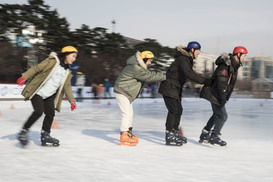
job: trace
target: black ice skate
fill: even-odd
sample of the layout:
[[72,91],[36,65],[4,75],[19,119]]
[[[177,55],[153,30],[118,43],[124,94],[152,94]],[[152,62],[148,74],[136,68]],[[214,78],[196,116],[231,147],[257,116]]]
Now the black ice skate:
[[178,139],[182,140],[183,145],[184,144],[187,143],[187,138],[179,134],[179,130],[174,130],[175,137],[180,138]]
[[17,137],[17,138],[21,144],[22,146],[26,146],[28,143],[29,142],[27,132],[29,131],[26,129],[22,129],[19,133]]
[[225,141],[221,140],[220,135],[221,134],[216,135],[218,134],[212,133],[209,141],[211,145],[212,143],[212,145],[216,144],[220,146],[226,146],[227,144]]
[[182,140],[178,137],[176,137],[174,132],[172,131],[166,131],[165,139],[166,141],[166,145],[182,146],[183,145]]
[[54,146],[59,146],[59,140],[52,137],[50,135],[48,132],[42,131],[41,134],[41,145],[44,146],[49,146],[47,145],[48,143],[53,145]]
[[210,131],[208,131],[205,129],[203,129],[201,134],[200,137],[199,143],[209,143],[210,139]]

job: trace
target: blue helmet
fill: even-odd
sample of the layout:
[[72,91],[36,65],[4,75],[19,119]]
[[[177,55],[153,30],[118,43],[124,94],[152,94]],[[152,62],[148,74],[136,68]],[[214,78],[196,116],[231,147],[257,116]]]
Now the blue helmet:
[[197,42],[195,41],[191,41],[193,42],[189,42],[187,46],[188,51],[189,50],[193,48],[196,49],[201,49],[201,45]]

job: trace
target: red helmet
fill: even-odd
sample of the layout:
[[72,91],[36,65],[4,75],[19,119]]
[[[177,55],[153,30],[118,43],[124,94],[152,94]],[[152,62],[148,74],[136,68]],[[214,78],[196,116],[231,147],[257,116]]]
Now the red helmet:
[[246,48],[242,46],[238,46],[234,48],[233,53],[234,55],[238,53],[247,54],[248,52]]

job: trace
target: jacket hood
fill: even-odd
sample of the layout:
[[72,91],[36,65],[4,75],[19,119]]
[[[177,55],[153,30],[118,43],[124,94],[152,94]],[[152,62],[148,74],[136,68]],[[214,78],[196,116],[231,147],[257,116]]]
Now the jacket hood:
[[223,54],[216,59],[215,64],[218,65],[219,65],[223,63],[227,65],[228,66],[232,65],[231,64],[230,55],[229,55],[226,53]]
[[53,57],[57,56],[57,53],[55,52],[51,52],[49,56]]
[[174,57],[175,58],[176,58],[182,55],[186,56],[192,59],[192,58],[188,52],[186,51],[186,47],[184,46],[178,46],[177,48],[177,52]]
[[138,50],[135,55],[134,55],[129,58],[128,57],[127,64],[128,65],[134,65],[138,64],[139,65],[145,69],[147,69],[147,66],[141,58],[140,53]]
[[228,66],[232,66],[233,68],[237,68],[237,70],[240,66],[240,65],[235,59],[232,54],[229,54],[225,53],[223,54],[216,59],[215,64],[218,65],[222,64],[223,63],[227,65]]

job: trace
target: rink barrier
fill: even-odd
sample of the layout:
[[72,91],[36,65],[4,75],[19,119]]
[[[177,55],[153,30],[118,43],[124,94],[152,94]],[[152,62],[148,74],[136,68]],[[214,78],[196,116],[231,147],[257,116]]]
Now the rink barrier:
[[[12,100],[16,101],[20,100],[24,100],[24,98],[21,94],[25,86],[26,85],[20,86],[19,86],[16,84],[0,84],[0,100],[3,101],[7,100],[8,101],[12,101]],[[115,99],[114,90],[114,89],[112,86],[110,89],[110,95],[112,96],[105,97],[104,93],[102,94],[98,94],[97,97],[94,97],[94,94],[91,92],[92,88],[91,86],[86,86],[82,88],[82,92],[81,97],[79,96],[77,92],[78,88],[76,86],[72,86],[72,91],[74,96],[76,100],[85,99]],[[140,97],[147,98],[152,98],[151,95],[150,89],[146,88],[143,88],[142,96],[141,94]]]
[[[21,93],[25,86],[19,86],[16,84],[0,84],[0,100],[3,101],[7,100],[8,101],[13,101],[24,100],[23,95],[22,97]],[[104,94],[98,94],[97,98],[96,98],[92,92],[91,93],[92,87],[90,86],[86,86],[82,88],[82,94],[80,98],[78,94],[77,93],[78,88],[76,86],[72,86],[72,91],[74,96],[76,100],[84,99],[115,99],[114,94],[113,87],[110,88],[110,93],[111,97],[104,97]],[[257,90],[249,92],[248,91],[244,91],[234,90],[233,94],[232,92],[232,97],[235,98],[273,98],[273,91],[257,91]],[[161,94],[157,93],[155,97],[152,97],[151,90],[148,88],[143,88],[143,90],[139,96],[139,98],[155,98],[162,97]],[[198,97],[198,95],[195,90],[196,89],[183,89],[183,97]]]

